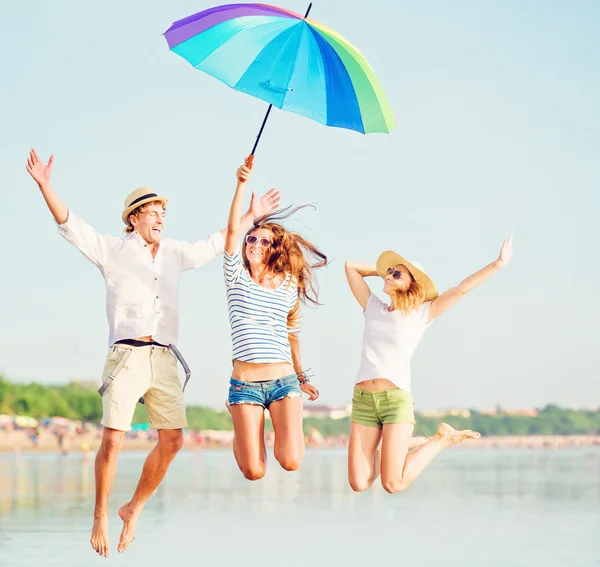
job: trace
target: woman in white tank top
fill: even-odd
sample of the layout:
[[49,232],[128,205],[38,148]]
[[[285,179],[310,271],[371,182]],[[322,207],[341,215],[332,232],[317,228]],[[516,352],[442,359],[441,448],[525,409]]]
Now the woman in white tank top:
[[298,234],[287,230],[281,223],[298,209],[270,212],[274,201],[279,202],[279,194],[271,189],[260,202],[252,193],[249,213],[242,216],[242,204],[250,170],[245,164],[237,170],[237,185],[231,206],[225,240],[223,267],[231,331],[233,364],[227,406],[232,416],[234,431],[233,451],[239,468],[248,480],[259,480],[266,473],[266,454],[264,434],[265,408],[269,411],[275,435],[274,456],[284,470],[297,470],[304,456],[303,411],[301,392],[306,393],[311,401],[318,399],[318,391],[302,370],[299,337],[300,302],[318,305],[317,293],[313,287],[313,271],[327,264],[327,257],[312,244]]
[[[468,430],[458,431],[443,422],[430,440],[412,438],[414,426],[414,403],[411,391],[410,360],[423,335],[433,320],[451,307],[467,293],[485,281],[508,263],[512,255],[512,237],[503,243],[499,256],[495,261],[466,279],[457,286],[439,295],[433,282],[419,265],[391,251],[386,251],[378,258],[376,266],[348,261],[345,266],[347,278],[353,294],[364,310],[365,322],[361,363],[358,373],[353,398],[348,463],[349,483],[354,491],[366,491],[380,474],[383,488],[391,494],[404,490],[444,448],[468,438],[479,438],[479,433]],[[387,305],[373,295],[364,278],[370,276],[381,276],[384,280],[384,291],[391,299]],[[408,452],[420,444],[416,450]]]

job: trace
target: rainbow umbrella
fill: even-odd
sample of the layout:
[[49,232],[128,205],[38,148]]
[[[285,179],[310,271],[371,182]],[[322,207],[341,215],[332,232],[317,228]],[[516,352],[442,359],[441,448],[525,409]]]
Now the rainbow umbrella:
[[345,128],[363,133],[388,133],[396,123],[383,90],[372,69],[362,54],[339,34],[308,17],[312,4],[310,4],[304,17],[288,10],[264,4],[231,4],[211,8],[175,22],[164,34],[170,49],[185,59],[196,68],[213,76],[232,88],[259,98],[270,104],[251,153],[253,157],[272,106],[302,115],[328,126]]

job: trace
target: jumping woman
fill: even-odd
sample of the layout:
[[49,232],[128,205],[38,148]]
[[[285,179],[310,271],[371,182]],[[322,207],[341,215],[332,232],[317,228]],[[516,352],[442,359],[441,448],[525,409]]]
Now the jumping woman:
[[[301,303],[318,305],[318,297],[314,285],[314,270],[326,265],[327,257],[299,234],[289,231],[280,223],[297,210],[286,209],[256,218],[240,244],[243,229],[237,216],[241,209],[250,169],[245,164],[237,170],[237,184],[230,211],[225,242],[224,269],[233,351],[233,366],[227,405],[232,416],[235,435],[233,449],[238,466],[248,480],[260,480],[266,472],[266,452],[264,435],[265,409],[269,410],[275,434],[274,455],[281,466],[288,471],[297,470],[302,462],[305,448],[302,424],[302,391],[313,401],[320,395],[302,370],[298,333]],[[254,192],[251,199],[251,211],[255,200]]]
[[[495,261],[469,277],[457,286],[439,295],[433,282],[420,266],[391,251],[382,252],[375,265],[346,261],[345,269],[350,288],[363,309],[365,321],[361,362],[353,395],[348,464],[349,483],[354,491],[366,491],[380,474],[383,488],[392,494],[408,487],[436,456],[445,448],[469,438],[478,438],[481,434],[469,430],[459,431],[444,423],[440,424],[436,434],[429,441],[410,453],[414,423],[414,403],[411,391],[411,358],[423,335],[434,319],[445,312],[467,293],[487,280],[510,261],[512,250],[512,237],[503,243],[499,256]],[[380,276],[384,281],[383,292],[389,296],[389,303],[385,303],[373,295],[364,278],[370,276]]]

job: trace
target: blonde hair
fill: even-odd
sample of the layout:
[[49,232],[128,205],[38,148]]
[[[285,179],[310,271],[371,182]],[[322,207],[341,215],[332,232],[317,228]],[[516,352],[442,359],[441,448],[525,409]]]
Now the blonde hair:
[[135,230],[129,218],[133,215],[137,217],[139,215],[143,212],[150,206],[155,205],[161,205],[166,212],[166,207],[164,202],[160,200],[155,200],[141,205],[133,210],[128,216],[128,221],[126,226],[123,231],[127,234],[131,234]]
[[410,273],[412,280],[408,290],[396,290],[392,297],[392,304],[395,309],[407,314],[421,306],[425,302],[426,294],[425,288],[418,283]]
[[[305,304],[320,305],[318,301],[318,292],[314,270],[326,266],[328,261],[326,255],[310,242],[298,233],[288,231],[279,221],[285,220],[297,211],[305,207],[288,208],[257,218],[254,222],[252,228],[247,232],[246,236],[258,229],[265,229],[270,231],[272,235],[272,241],[267,253],[265,263],[265,272],[272,275],[279,274],[289,274],[291,280],[298,286],[298,300],[288,316],[288,326],[293,327],[297,326],[300,315],[300,302]],[[244,265],[249,272],[250,266],[246,253],[246,239],[244,238],[242,246],[242,256]]]

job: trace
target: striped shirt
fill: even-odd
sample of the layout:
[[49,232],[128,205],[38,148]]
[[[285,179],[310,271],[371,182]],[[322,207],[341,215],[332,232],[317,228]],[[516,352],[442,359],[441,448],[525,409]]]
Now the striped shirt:
[[268,289],[254,282],[242,261],[241,251],[239,250],[232,256],[224,253],[224,277],[227,289],[227,299],[233,350],[232,358],[243,362],[260,363],[292,362],[291,349],[288,334],[298,332],[298,327],[289,328],[287,320],[288,314],[298,303],[298,289],[288,273],[282,284],[275,289]]

